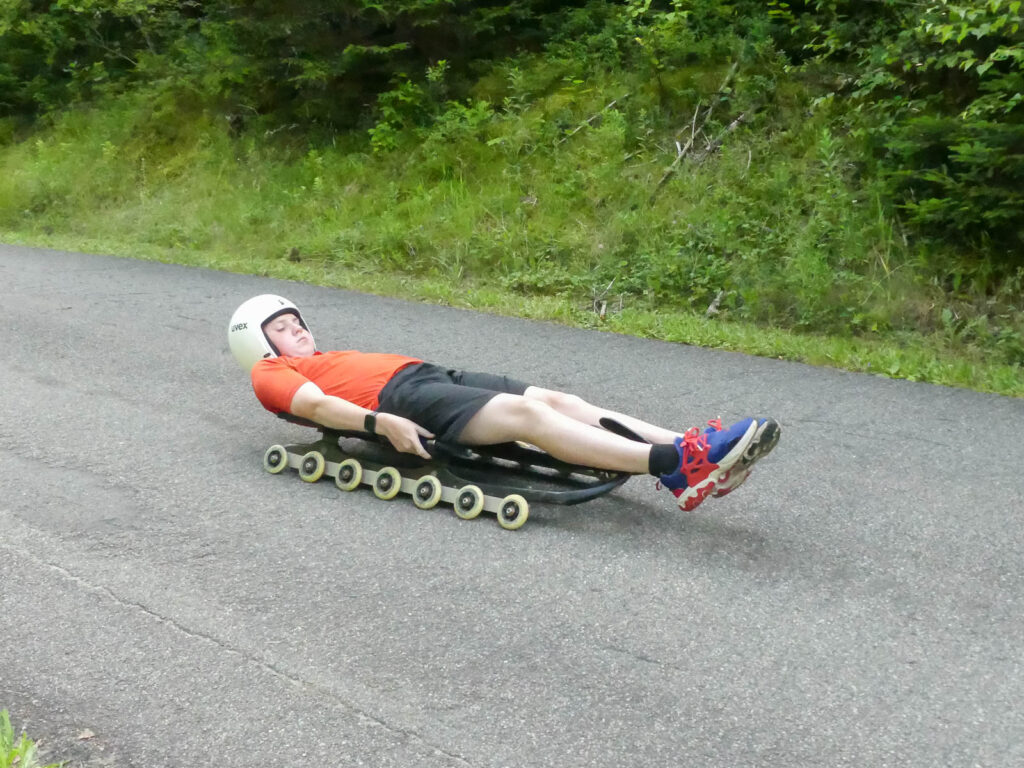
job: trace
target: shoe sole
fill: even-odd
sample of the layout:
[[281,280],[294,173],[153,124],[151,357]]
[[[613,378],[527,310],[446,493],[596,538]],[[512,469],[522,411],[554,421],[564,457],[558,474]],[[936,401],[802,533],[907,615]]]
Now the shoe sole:
[[707,477],[698,484],[686,488],[677,498],[679,507],[685,511],[692,511],[712,493],[720,481],[724,480],[736,464],[742,461],[752,447],[756,435],[764,425],[760,425],[754,420],[742,437],[738,439],[733,448],[718,463],[718,468],[709,473]]
[[714,497],[722,497],[733,491],[745,482],[754,464],[772,451],[777,444],[781,436],[781,426],[773,419],[767,418],[764,423],[760,424],[754,436],[737,465],[728,474],[735,472],[742,473],[731,485],[729,476],[723,477],[713,493]]

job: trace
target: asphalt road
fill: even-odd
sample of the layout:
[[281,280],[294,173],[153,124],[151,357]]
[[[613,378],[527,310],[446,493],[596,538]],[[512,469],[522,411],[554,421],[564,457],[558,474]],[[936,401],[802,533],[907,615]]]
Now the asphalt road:
[[[4,355],[0,370],[0,707],[48,747],[48,757],[88,766],[473,766],[923,766],[1024,766],[1024,559],[1024,401],[400,301],[267,279],[128,260],[0,246]],[[715,416],[774,415],[785,427],[782,441],[741,490],[687,515],[642,477],[583,507],[535,507],[525,528],[509,534],[487,516],[465,523],[446,509],[419,511],[408,501],[389,502],[261,470],[268,444],[306,438],[308,430],[278,421],[260,408],[226,346],[226,322],[237,303],[262,291],[284,294],[301,305],[321,347],[403,352],[454,366],[504,372],[681,429]]]

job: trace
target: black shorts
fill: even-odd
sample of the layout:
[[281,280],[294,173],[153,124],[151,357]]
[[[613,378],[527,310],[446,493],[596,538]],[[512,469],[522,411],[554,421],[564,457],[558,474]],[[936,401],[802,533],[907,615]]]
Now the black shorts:
[[409,365],[397,372],[379,393],[379,410],[408,418],[432,432],[439,441],[456,442],[462,431],[475,414],[498,393],[523,395],[528,385],[507,376],[447,369],[428,363]]

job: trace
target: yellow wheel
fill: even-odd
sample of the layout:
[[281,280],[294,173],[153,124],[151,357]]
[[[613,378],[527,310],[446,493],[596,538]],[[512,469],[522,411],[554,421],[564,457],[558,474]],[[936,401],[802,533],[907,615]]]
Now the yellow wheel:
[[312,483],[318,481],[324,474],[326,464],[324,456],[318,451],[313,450],[307,453],[303,456],[299,467],[299,476],[304,481]]
[[529,505],[525,498],[517,494],[511,494],[503,499],[497,514],[497,519],[500,526],[507,530],[516,530],[525,524],[529,515]]
[[465,520],[473,519],[479,515],[483,509],[484,499],[484,495],[480,488],[474,485],[467,485],[460,489],[454,504],[454,510],[457,516]]
[[442,487],[440,482],[436,476],[430,475],[426,475],[418,480],[414,491],[413,498],[415,505],[421,509],[430,509],[437,505],[440,500],[442,492]]
[[272,474],[276,474],[281,472],[287,467],[288,461],[288,456],[286,448],[278,443],[269,447],[265,453],[263,461],[264,470]]
[[380,470],[375,479],[373,485],[373,491],[376,496],[383,500],[389,500],[395,497],[401,491],[401,476],[397,469],[393,467],[385,467]]
[[359,486],[362,480],[363,471],[360,462],[352,458],[343,460],[339,465],[338,473],[335,479],[336,486],[343,491],[353,491]]

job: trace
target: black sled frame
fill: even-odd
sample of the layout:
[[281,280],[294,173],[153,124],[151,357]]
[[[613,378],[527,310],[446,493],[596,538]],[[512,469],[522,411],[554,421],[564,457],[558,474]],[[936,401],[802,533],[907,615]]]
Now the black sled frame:
[[[458,517],[473,518],[482,510],[496,513],[501,526],[510,529],[521,527],[527,517],[530,503],[574,505],[605,495],[623,484],[633,475],[563,462],[537,448],[521,443],[471,447],[432,440],[423,441],[430,459],[396,451],[385,438],[358,431],[334,429],[287,414],[278,414],[282,419],[318,430],[320,439],[308,443],[270,446],[263,461],[267,471],[278,473],[288,466],[297,469],[302,479],[312,482],[326,475],[333,478],[340,489],[352,490],[362,484],[371,485],[376,496],[387,500],[402,492],[409,493],[418,507],[427,508],[445,500],[453,504]],[[604,427],[622,434],[621,424],[601,422]]]

